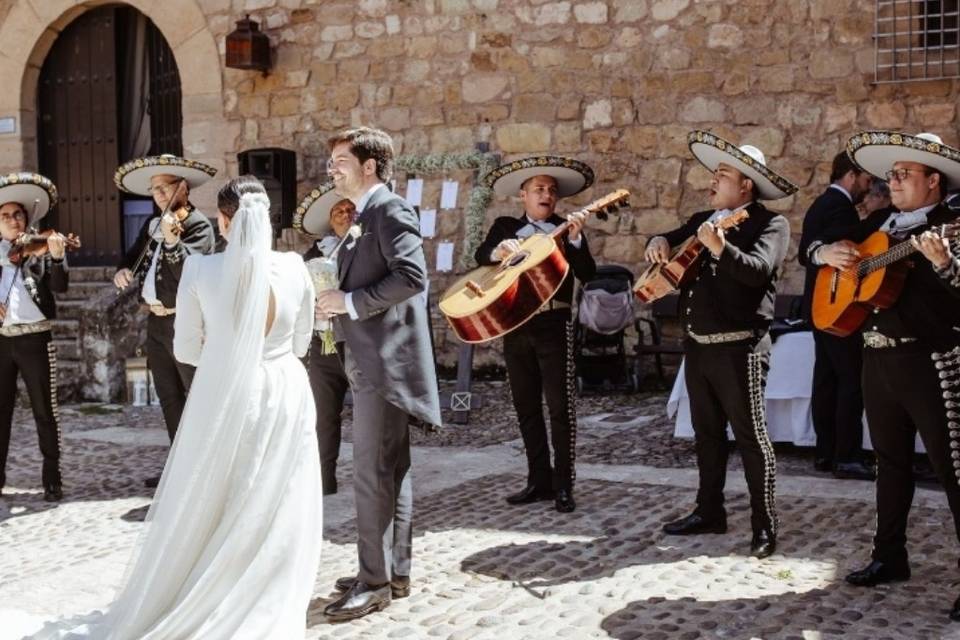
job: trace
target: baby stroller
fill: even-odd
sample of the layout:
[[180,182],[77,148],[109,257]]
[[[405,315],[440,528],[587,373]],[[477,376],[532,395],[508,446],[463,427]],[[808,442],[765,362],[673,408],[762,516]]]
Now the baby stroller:
[[576,367],[576,379],[578,392],[619,390],[633,393],[639,390],[639,373],[636,362],[628,359],[625,341],[627,328],[633,326],[639,336],[640,330],[634,314],[633,275],[627,268],[617,265],[600,265],[594,279],[584,284],[577,294],[577,315],[574,331],[574,355]]

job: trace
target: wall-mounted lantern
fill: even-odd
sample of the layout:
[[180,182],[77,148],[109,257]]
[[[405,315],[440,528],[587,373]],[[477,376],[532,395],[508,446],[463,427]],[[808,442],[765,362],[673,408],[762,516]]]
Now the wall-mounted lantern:
[[265,73],[270,69],[271,61],[270,41],[268,36],[259,30],[259,23],[250,19],[249,14],[245,18],[236,22],[236,29],[226,36],[226,66],[231,68],[251,70],[259,70]]

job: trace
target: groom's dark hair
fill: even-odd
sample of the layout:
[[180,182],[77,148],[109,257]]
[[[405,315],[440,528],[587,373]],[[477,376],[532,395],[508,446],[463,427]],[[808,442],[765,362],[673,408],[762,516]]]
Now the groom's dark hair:
[[359,127],[344,131],[333,136],[328,141],[328,145],[331,152],[335,146],[344,143],[349,145],[350,152],[358,158],[361,164],[370,159],[374,160],[376,164],[376,175],[383,182],[388,182],[392,175],[394,153],[392,139],[385,131],[368,127]]
[[259,193],[266,194],[265,188],[261,181],[252,175],[244,175],[237,178],[232,179],[221,188],[217,196],[217,206],[220,212],[227,218],[232,219],[239,207],[241,197],[245,194],[252,193]]

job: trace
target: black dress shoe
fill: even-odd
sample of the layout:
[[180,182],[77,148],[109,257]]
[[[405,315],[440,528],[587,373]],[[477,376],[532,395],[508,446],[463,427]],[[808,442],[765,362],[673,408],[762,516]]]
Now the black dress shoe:
[[960,621],[960,596],[954,602],[951,610],[949,613],[949,618],[954,621]]
[[389,606],[391,602],[391,590],[389,584],[374,587],[356,579],[352,586],[337,600],[327,606],[324,610],[324,614],[330,622],[342,622],[362,617],[370,613],[382,610]]
[[[409,576],[394,575],[390,582],[392,599],[399,599],[408,597],[410,593],[410,580]],[[337,579],[335,583],[335,590],[339,592],[344,592],[349,590],[357,580],[357,576],[345,576]]]
[[555,503],[555,510],[562,513],[569,513],[575,511],[576,505],[571,491],[566,489],[561,489],[556,492]]
[[832,471],[833,467],[833,460],[829,458],[821,457],[816,457],[814,461],[814,467],[816,471],[827,472]]
[[833,472],[834,477],[840,479],[854,479],[871,481],[875,480],[875,472],[869,467],[861,462],[845,462],[837,464]]
[[884,583],[903,581],[909,580],[911,573],[908,564],[893,564],[875,560],[862,569],[851,573],[846,576],[846,582],[856,586],[871,587]]
[[663,526],[664,533],[671,535],[690,535],[714,533],[715,534],[721,534],[726,533],[727,529],[726,516],[713,520],[708,520],[698,514],[694,513],[679,520],[668,523]]
[[761,559],[768,557],[776,551],[776,538],[772,531],[763,528],[762,530],[754,532],[751,542],[751,555],[756,558]]
[[552,490],[542,490],[531,484],[526,486],[523,490],[506,498],[507,503],[512,505],[529,504],[534,502],[550,500],[554,498],[554,494]]
[[154,476],[156,477],[151,477],[144,480],[144,486],[147,488],[157,488],[160,480],[160,476]]
[[52,484],[44,487],[44,501],[49,502],[57,502],[63,499],[63,495],[62,486],[59,484]]

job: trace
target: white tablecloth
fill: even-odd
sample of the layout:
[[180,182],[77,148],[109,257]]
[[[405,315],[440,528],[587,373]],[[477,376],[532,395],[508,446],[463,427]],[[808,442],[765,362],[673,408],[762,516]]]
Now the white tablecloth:
[[[775,442],[790,442],[799,446],[814,446],[816,442],[810,406],[815,349],[812,331],[786,333],[778,337],[772,347],[766,394],[766,416],[769,438]],[[690,414],[689,401],[684,379],[684,362],[680,367],[667,404],[668,416],[676,416],[674,437],[692,438],[694,434]],[[864,448],[872,448],[864,417]],[[917,436],[916,451],[924,451],[922,444]],[[732,438],[732,433],[728,427],[728,435]]]

